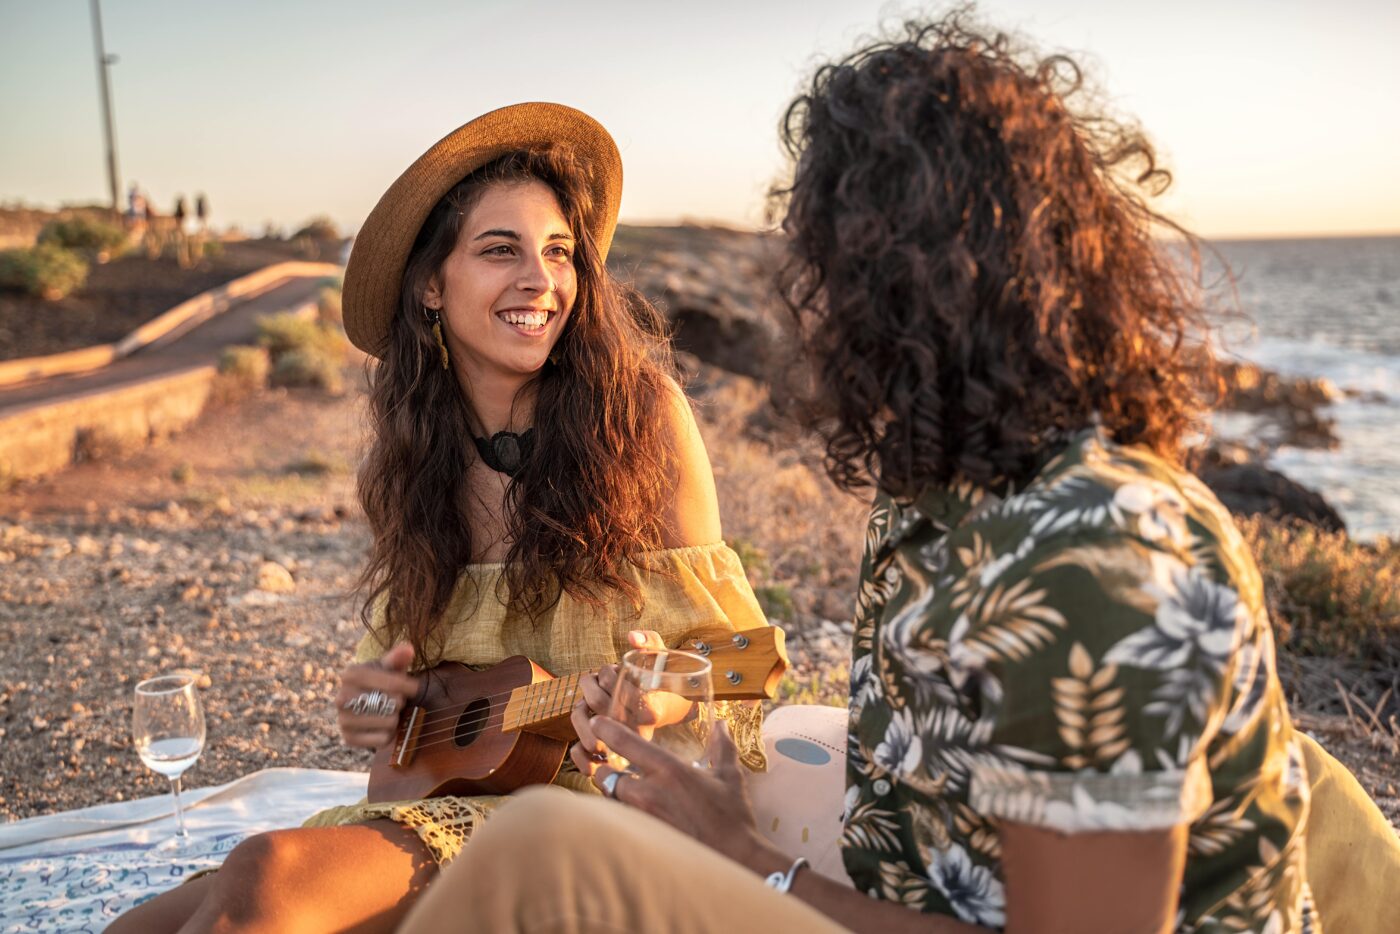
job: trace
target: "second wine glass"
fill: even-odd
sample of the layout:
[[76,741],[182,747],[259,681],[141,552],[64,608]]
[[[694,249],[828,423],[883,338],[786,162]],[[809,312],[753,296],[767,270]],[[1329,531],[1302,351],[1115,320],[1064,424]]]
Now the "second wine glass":
[[[713,691],[710,662],[702,656],[670,649],[635,649],[626,653],[620,663],[609,716],[676,754],[698,765],[706,765],[706,751],[714,718]],[[609,761],[615,768],[626,769],[629,762],[616,754],[610,754]],[[655,732],[656,723],[679,723],[678,727]]]

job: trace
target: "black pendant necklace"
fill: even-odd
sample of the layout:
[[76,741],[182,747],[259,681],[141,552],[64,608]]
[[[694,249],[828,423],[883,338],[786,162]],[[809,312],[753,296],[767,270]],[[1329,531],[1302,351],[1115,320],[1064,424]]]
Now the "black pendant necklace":
[[499,431],[490,438],[474,437],[476,447],[484,463],[492,469],[513,478],[518,473],[533,450],[534,429],[530,428],[519,434],[508,431]]

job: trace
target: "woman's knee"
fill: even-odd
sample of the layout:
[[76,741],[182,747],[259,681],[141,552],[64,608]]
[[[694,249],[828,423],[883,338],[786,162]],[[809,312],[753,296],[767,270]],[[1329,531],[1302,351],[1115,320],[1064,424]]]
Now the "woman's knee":
[[298,886],[294,881],[309,866],[312,856],[297,830],[282,830],[257,834],[246,839],[235,847],[215,875],[209,900],[220,917],[245,924],[269,918],[286,919],[299,903]]

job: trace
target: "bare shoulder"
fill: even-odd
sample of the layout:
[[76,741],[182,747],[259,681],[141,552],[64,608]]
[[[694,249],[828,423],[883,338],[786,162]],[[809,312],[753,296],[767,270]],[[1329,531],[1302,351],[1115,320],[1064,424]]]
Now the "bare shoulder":
[[663,547],[677,547],[708,544],[721,540],[722,536],[714,478],[708,454],[690,403],[680,386],[673,380],[668,380],[666,413],[669,441],[675,454],[676,474],[663,516]]

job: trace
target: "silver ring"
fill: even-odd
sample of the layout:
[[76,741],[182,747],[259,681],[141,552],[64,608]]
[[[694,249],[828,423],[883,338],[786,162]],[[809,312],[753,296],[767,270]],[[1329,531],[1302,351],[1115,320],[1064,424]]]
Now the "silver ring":
[[371,715],[381,717],[386,717],[394,715],[398,708],[397,702],[382,691],[375,690],[368,692],[362,692],[344,705],[344,709],[359,716]]
[[616,787],[623,773],[619,771],[613,771],[603,778],[600,783],[603,793],[610,798],[616,798]]

